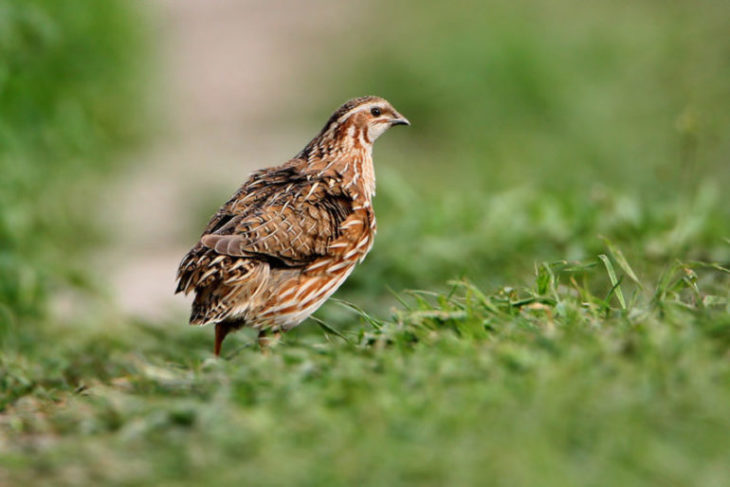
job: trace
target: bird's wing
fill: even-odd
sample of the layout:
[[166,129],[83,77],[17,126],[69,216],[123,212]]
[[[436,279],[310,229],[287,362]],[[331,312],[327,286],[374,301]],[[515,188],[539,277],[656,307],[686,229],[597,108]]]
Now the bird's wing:
[[330,242],[339,236],[340,223],[352,212],[351,200],[337,191],[334,181],[323,179],[314,180],[302,179],[285,185],[266,184],[266,189],[275,188],[263,201],[257,196],[242,195],[241,202],[247,198],[259,198],[252,210],[229,218],[225,216],[209,226],[211,231],[203,235],[200,241],[204,247],[214,250],[221,255],[258,257],[288,266],[304,265],[321,256],[325,255]]
[[224,205],[213,216],[200,237],[216,232],[235,218],[247,215],[257,210],[276,194],[288,186],[291,181],[297,179],[297,175],[290,162],[283,165],[254,172],[250,177]]

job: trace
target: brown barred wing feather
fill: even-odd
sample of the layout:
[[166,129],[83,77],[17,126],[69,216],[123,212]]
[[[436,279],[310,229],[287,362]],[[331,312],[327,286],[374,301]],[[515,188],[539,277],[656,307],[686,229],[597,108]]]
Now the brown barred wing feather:
[[202,236],[201,241],[202,245],[222,255],[267,259],[274,259],[287,266],[293,267],[306,265],[313,260],[326,254],[329,243],[339,235],[340,224],[352,211],[351,202],[330,191],[327,185],[318,181],[297,184],[289,193],[278,194],[267,206],[260,207],[243,217],[234,218],[214,233]]

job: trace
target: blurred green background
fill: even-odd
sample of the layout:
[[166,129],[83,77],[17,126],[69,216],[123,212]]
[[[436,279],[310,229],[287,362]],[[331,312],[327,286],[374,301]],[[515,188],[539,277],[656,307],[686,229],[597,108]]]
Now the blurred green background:
[[[167,2],[0,1],[0,485],[511,485],[728,485],[730,439],[730,271],[730,6],[725,2],[496,1],[335,3],[195,1]],[[271,356],[262,357],[245,331],[230,339],[227,360],[210,361],[212,330],[185,328],[187,301],[172,298],[175,266],[213,212],[255,168],[281,163],[300,149],[341,102],[366,93],[385,97],[414,124],[383,136],[375,150],[379,232],[373,252],[331,301],[317,313],[323,327],[311,321],[291,332]]]

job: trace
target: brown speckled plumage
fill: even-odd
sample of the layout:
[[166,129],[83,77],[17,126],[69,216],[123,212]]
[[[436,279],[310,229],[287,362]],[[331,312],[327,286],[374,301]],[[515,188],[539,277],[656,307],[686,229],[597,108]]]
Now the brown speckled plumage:
[[376,223],[371,203],[376,188],[372,159],[372,142],[390,126],[409,123],[385,99],[371,96],[350,100],[334,112],[323,129],[297,156],[280,166],[257,171],[213,217],[198,242],[183,259],[179,267],[177,292],[196,292],[189,323],[197,325],[216,323],[215,354],[219,354],[222,341],[228,332],[246,326],[259,329],[262,343],[265,333],[285,331],[299,324],[318,308],[344,281],[357,263],[363,259],[372,246]]

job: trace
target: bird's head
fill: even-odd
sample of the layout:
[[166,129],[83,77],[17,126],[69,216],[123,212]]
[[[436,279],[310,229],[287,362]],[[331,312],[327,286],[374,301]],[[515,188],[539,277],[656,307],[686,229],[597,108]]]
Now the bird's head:
[[320,135],[326,138],[331,138],[341,143],[355,147],[361,146],[365,148],[370,148],[373,142],[389,128],[396,125],[410,125],[409,121],[402,115],[385,99],[375,96],[367,96],[350,100],[337,109],[332,115],[323,129]]

